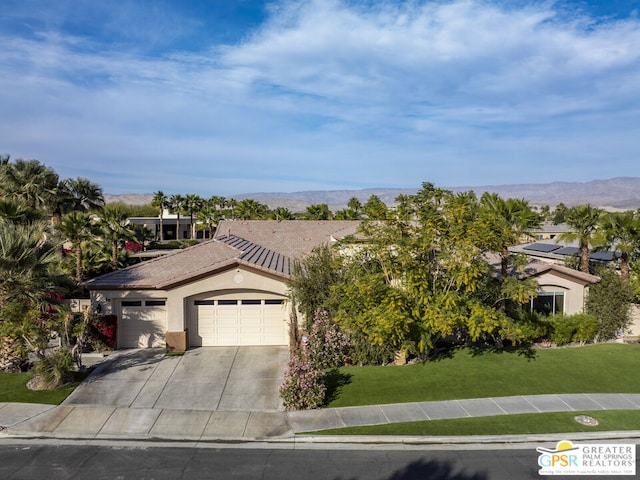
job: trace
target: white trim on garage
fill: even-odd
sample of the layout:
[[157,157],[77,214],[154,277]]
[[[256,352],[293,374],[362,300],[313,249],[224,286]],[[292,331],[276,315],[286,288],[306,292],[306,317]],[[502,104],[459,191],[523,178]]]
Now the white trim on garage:
[[119,307],[120,312],[118,326],[118,348],[135,348],[164,347],[167,328],[167,321],[166,300],[162,299],[121,299]]
[[190,346],[226,346],[249,345],[288,345],[288,325],[287,302],[282,298],[266,298],[272,295],[266,295],[241,293],[234,295],[223,295],[219,297],[200,298],[190,300],[189,331],[189,340]]

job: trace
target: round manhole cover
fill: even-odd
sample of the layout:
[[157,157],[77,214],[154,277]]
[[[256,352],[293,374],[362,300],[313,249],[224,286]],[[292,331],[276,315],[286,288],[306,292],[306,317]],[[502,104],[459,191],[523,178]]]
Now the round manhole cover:
[[598,420],[590,416],[583,415],[579,415],[574,417],[574,419],[577,423],[588,426],[596,426],[599,424]]

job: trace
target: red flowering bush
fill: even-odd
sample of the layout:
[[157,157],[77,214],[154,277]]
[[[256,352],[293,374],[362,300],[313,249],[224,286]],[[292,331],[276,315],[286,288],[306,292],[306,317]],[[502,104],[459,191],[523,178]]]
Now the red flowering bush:
[[117,329],[117,317],[114,315],[93,315],[88,326],[88,341],[96,350],[107,349],[113,349],[116,347]]
[[136,253],[141,251],[142,249],[141,245],[139,243],[131,241],[126,241],[125,243],[125,247],[128,251]]

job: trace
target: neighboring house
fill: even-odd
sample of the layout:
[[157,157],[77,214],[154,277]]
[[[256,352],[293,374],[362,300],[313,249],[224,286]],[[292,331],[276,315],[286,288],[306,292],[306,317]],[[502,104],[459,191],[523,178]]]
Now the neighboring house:
[[356,233],[359,221],[221,221],[213,240],[92,279],[83,284],[90,290],[93,312],[115,314],[118,318],[117,348],[162,347],[181,349],[191,346],[266,345],[287,345],[289,340],[288,325],[290,314],[287,287],[294,259],[310,254],[313,248],[324,243],[330,244]]
[[526,242],[545,240],[552,240],[556,239],[561,235],[572,231],[574,230],[565,223],[555,224],[552,222],[543,222],[539,228],[533,229],[526,234],[525,238]]
[[[534,258],[529,260],[522,273],[518,274],[519,279],[534,278],[539,286],[536,298],[531,299],[531,310],[547,314],[561,314],[570,315],[583,312],[590,285],[594,284],[600,281],[599,277],[560,265],[544,262]],[[486,256],[487,262],[492,266],[496,276],[500,276],[500,257],[496,254],[491,253]],[[512,269],[512,274],[516,273]]]
[[[190,227],[190,215],[181,215],[179,221],[179,230],[176,237],[176,229],[177,215],[166,213],[163,216],[163,240],[176,240],[187,239],[191,236],[189,235]],[[160,238],[160,221],[159,217],[130,217],[127,221],[131,224],[135,224],[144,226],[154,234],[156,238]],[[202,239],[204,234],[206,236],[208,232],[201,230],[197,232],[198,238]]]

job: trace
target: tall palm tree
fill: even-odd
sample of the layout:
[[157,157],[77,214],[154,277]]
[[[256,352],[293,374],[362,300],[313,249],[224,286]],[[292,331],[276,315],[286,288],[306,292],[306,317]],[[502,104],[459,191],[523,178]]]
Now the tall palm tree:
[[558,238],[564,241],[578,241],[580,252],[580,270],[585,273],[589,273],[589,246],[594,244],[594,235],[598,228],[602,212],[603,211],[588,204],[571,207],[566,213],[565,222],[575,231],[562,233]]
[[194,220],[194,214],[198,212],[202,208],[203,204],[203,199],[199,195],[195,194],[187,194],[184,199],[184,207],[189,214],[190,218],[190,238],[195,240],[196,234],[196,226]]
[[295,218],[293,213],[288,209],[284,207],[277,207],[271,211],[269,215],[271,219],[282,221],[280,220],[292,220]]
[[97,230],[89,214],[82,212],[74,211],[62,217],[61,221],[56,224],[56,229],[61,233],[65,240],[72,244],[76,258],[76,280],[79,285],[84,280],[83,263],[83,255],[86,244],[95,238]]
[[510,253],[508,248],[518,243],[521,236],[532,229],[537,227],[540,223],[538,216],[526,200],[509,198],[505,200],[495,193],[484,193],[480,201],[483,212],[489,215],[488,220],[494,235],[491,239],[495,242],[491,247],[499,252],[501,260],[501,280],[508,277]]
[[180,240],[180,215],[184,206],[184,197],[179,194],[173,194],[169,199],[169,206],[172,212],[177,215],[176,222],[176,240]]
[[52,197],[50,206],[53,214],[52,221],[54,225],[59,222],[63,214],[75,211],[81,212],[98,211],[104,207],[105,203],[103,193],[100,186],[85,178],[78,177],[75,179],[69,178],[60,182],[53,197]]
[[620,267],[621,281],[624,286],[629,284],[630,262],[632,256],[640,247],[640,217],[632,211],[626,212],[612,212],[604,213],[601,218],[601,227],[597,235],[596,240],[607,248],[620,253]]
[[303,216],[307,220],[329,220],[332,218],[332,214],[327,204],[313,204],[308,206]]
[[159,190],[160,191],[155,192],[152,200],[151,205],[159,209],[159,239],[161,242],[164,240],[163,231],[163,219],[164,209],[168,207],[169,203],[169,198],[165,195],[163,191]]
[[118,266],[118,256],[119,246],[127,240],[133,238],[133,233],[131,227],[127,224],[128,218],[126,212],[116,206],[111,208],[105,208],[99,215],[99,223],[103,239],[111,245],[112,255],[111,266],[112,270],[117,270]]
[[201,209],[198,213],[198,219],[204,227],[208,229],[209,233],[209,239],[213,238],[214,229],[221,219],[221,215],[215,206],[208,205]]

